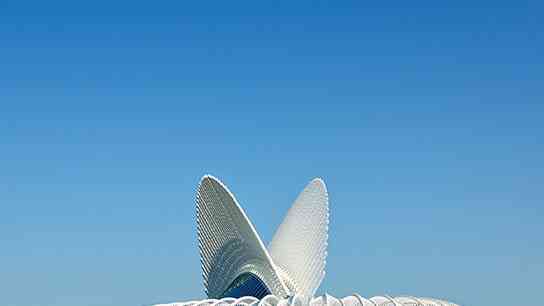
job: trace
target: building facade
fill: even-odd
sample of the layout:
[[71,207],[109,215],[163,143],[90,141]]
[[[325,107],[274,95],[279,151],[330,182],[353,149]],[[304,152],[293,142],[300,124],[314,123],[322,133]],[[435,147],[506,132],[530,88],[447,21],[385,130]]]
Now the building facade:
[[328,295],[314,297],[316,291],[324,277],[327,252],[329,213],[328,192],[322,179],[317,178],[311,181],[298,196],[275,233],[269,245],[265,246],[248,217],[238,203],[234,196],[224,184],[212,176],[206,175],[201,179],[198,189],[196,199],[198,243],[205,289],[208,299],[181,303],[162,304],[162,306],[259,305],[266,306],[289,305],[307,305],[316,306],[327,305],[350,306],[458,306],[452,303],[430,298],[377,296],[367,299],[357,294],[339,299]]

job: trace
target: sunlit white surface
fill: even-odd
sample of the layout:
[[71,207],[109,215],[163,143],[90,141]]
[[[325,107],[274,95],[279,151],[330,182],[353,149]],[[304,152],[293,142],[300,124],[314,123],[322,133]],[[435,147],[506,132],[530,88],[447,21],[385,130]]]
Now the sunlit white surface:
[[237,299],[230,298],[216,299],[209,299],[198,301],[193,301],[165,304],[158,304],[153,306],[194,306],[237,305],[244,306],[248,305],[261,306],[352,306],[459,306],[456,304],[437,299],[425,298],[419,298],[407,296],[397,297],[381,296],[377,296],[367,299],[356,294],[342,298],[338,298],[328,295],[317,296],[311,299],[307,299],[300,295],[296,295],[288,298],[280,298],[276,296],[269,295],[260,300],[253,297],[244,297]]
[[316,178],[310,182],[297,198],[277,230],[269,246],[269,250],[274,263],[282,271],[288,275],[287,279],[292,280],[293,292],[306,296],[313,296],[324,277],[326,261],[329,217],[328,196],[325,184],[322,179]]

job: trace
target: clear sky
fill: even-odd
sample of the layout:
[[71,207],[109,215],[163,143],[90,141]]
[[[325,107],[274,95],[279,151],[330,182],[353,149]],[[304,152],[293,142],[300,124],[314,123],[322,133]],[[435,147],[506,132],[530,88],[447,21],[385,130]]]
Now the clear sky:
[[219,177],[230,187],[267,242],[289,206],[310,179],[323,176],[330,193],[331,218],[328,272],[319,292],[342,296],[356,292],[366,296],[383,294],[433,296],[469,306],[530,305],[541,292],[544,272],[544,28],[541,1],[451,1],[447,4],[432,1],[392,3],[390,7],[364,1],[310,2],[302,1],[225,1],[185,4],[189,1],[0,1],[0,304],[14,306],[128,306],[204,298],[196,243],[194,201],[198,181],[206,172]]

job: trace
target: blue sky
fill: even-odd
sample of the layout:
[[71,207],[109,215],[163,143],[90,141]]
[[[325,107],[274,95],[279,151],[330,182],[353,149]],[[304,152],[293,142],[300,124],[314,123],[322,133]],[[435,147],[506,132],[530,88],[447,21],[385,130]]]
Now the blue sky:
[[0,295],[4,306],[142,305],[203,297],[195,232],[194,196],[199,178],[208,172],[222,179],[234,193],[267,242],[293,200],[312,177],[323,176],[329,188],[331,205],[330,245],[326,277],[319,292],[341,296],[357,292],[368,297],[377,294],[433,296],[466,305],[492,306],[532,304],[541,287],[544,270],[544,121],[542,5],[536,1],[458,1],[441,5],[433,1],[387,6],[347,0],[338,3],[295,1],[258,2],[252,1],[190,4],[178,1],[148,2],[0,1]]

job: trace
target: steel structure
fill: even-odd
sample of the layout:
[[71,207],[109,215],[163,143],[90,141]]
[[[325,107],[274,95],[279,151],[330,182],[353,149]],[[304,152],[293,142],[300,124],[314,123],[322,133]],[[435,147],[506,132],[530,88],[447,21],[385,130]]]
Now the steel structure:
[[311,181],[299,195],[281,223],[267,248],[257,233],[251,222],[233,195],[224,184],[212,176],[206,175],[201,179],[196,196],[197,233],[205,290],[209,298],[205,300],[166,304],[159,304],[154,306],[225,306],[230,305],[243,306],[247,305],[262,306],[447,306],[458,306],[445,301],[429,298],[377,296],[367,299],[356,294],[339,299],[328,295],[313,297],[324,276],[327,252],[329,210],[327,189],[322,179],[317,178]]
[[311,298],[306,298],[300,295],[297,295],[286,298],[281,298],[274,295],[268,295],[261,299],[249,296],[238,298],[207,299],[205,300],[166,304],[158,304],[153,306],[459,306],[456,304],[437,299],[427,298],[403,297],[376,296],[369,299],[364,298],[356,294],[342,298],[338,298],[328,295],[324,295]]
[[247,216],[226,186],[214,177],[208,175],[203,177],[199,185],[196,199],[198,243],[201,257],[205,291],[210,298],[253,296],[260,298],[270,294],[283,297],[299,294],[312,297],[324,277],[328,226],[328,196],[324,182],[320,179],[313,179],[300,194],[288,212],[284,220],[277,230],[267,250]]

